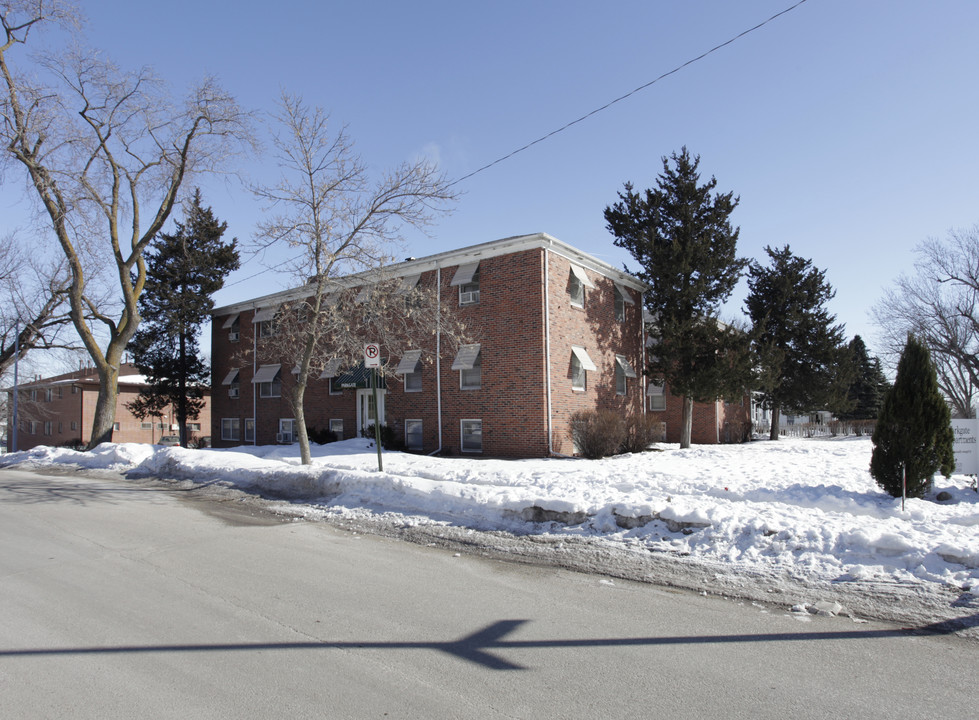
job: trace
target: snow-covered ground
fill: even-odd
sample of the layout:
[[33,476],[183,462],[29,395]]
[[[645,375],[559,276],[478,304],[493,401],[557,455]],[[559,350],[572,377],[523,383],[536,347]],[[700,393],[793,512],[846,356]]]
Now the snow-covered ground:
[[[755,442],[747,445],[697,446],[686,451],[664,444],[649,452],[599,460],[561,459],[511,461],[470,458],[435,458],[390,452],[383,454],[384,472],[378,472],[376,449],[360,438],[314,448],[314,463],[304,468],[298,461],[298,446],[245,447],[228,450],[189,450],[132,444],[104,445],[87,454],[50,447],[3,456],[0,465],[66,465],[267,492],[292,499],[291,514],[337,518],[394,517],[401,526],[436,525],[557,538],[599,538],[604,545],[700,560],[734,573],[788,578],[795,582],[898,585],[944,591],[951,597],[979,599],[979,497],[967,476],[936,477],[934,493],[924,500],[907,500],[906,507],[877,488],[868,471],[872,445],[868,438],[820,438]],[[939,502],[935,497],[944,490],[950,497]]]

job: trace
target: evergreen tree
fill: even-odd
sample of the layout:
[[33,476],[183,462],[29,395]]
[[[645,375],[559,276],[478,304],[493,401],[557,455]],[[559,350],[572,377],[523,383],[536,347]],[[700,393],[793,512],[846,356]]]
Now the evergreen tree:
[[765,247],[772,263],[767,268],[754,261],[748,271],[749,294],[746,300],[746,308],[753,325],[752,332],[760,367],[759,386],[763,401],[772,411],[771,440],[778,439],[779,418],[782,412],[802,413],[839,407],[844,399],[852,376],[848,350],[843,344],[843,325],[834,325],[835,318],[824,306],[835,294],[822,271],[813,267],[810,260],[794,256],[787,244],[782,250]]
[[659,342],[646,371],[665,380],[673,393],[684,397],[680,447],[690,447],[693,401],[712,401],[720,397],[737,397],[746,390],[748,362],[747,344],[742,333],[718,320],[719,306],[728,299],[748,262],[735,254],[739,230],[730,225],[730,216],[740,201],[730,193],[714,193],[717,183],[715,177],[700,185],[699,156],[692,158],[685,146],[678,155],[662,159],[663,171],[657,178],[657,187],[638,194],[628,182],[617,203],[604,209],[604,217],[617,245],[628,250],[641,267],[633,273],[650,285],[644,305],[654,319]]
[[880,359],[869,355],[866,345],[860,336],[856,335],[849,345],[850,358],[854,379],[847,392],[847,407],[836,414],[843,420],[865,420],[878,418],[884,395],[890,386],[883,372]]
[[228,225],[215,218],[210,208],[202,207],[199,188],[185,207],[185,223],[177,222],[174,234],[161,233],[146,252],[147,282],[138,304],[142,321],[128,348],[138,369],[148,378],[149,385],[128,407],[138,417],[160,417],[168,406],[174,406],[182,447],[187,445],[186,421],[196,418],[204,404],[201,389],[209,380],[210,368],[200,356],[197,339],[202,324],[206,321],[213,306],[212,295],[223,286],[226,275],[240,266],[236,238],[227,244],[220,241]]
[[873,446],[870,471],[877,483],[894,498],[902,495],[902,476],[906,470],[906,492],[908,497],[921,497],[930,490],[934,474],[940,470],[947,477],[954,471],[953,434],[951,427],[951,412],[938,387],[936,372],[927,347],[913,335],[909,335],[898,365],[895,383],[885,397],[872,438]]

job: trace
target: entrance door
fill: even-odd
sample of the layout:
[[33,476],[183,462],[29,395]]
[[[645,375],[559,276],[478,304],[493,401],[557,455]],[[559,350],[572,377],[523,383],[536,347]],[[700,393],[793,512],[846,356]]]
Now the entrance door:
[[357,426],[362,430],[376,422],[379,414],[380,420],[380,424],[384,425],[384,402],[385,390],[381,389],[377,389],[377,399],[379,407],[379,413],[375,413],[373,390],[369,389],[357,389]]

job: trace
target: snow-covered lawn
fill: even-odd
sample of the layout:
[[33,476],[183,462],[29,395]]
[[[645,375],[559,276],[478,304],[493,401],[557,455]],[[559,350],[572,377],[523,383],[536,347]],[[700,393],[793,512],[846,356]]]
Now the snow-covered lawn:
[[[384,452],[384,472],[378,472],[376,450],[362,438],[314,448],[314,465],[301,467],[296,446],[247,447],[228,450],[189,450],[132,444],[104,445],[89,454],[47,447],[3,456],[0,465],[67,465],[275,492],[301,501],[292,512],[313,514],[399,514],[405,523],[449,523],[478,529],[604,537],[606,541],[690,555],[748,572],[779,573],[799,579],[941,584],[979,596],[979,499],[967,476],[936,477],[935,492],[926,500],[909,500],[903,512],[900,501],[880,491],[868,472],[872,443],[866,438],[795,439],[726,446],[699,446],[683,451],[665,444],[650,452],[601,460],[559,459],[512,461],[469,458],[437,458]],[[951,498],[938,502],[934,495],[946,490]]]

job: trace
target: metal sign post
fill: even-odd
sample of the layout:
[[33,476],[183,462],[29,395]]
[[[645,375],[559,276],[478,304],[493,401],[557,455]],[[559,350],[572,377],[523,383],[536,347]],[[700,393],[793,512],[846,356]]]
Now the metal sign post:
[[365,368],[371,369],[371,381],[372,397],[374,408],[374,417],[375,441],[377,449],[378,465],[378,471],[382,473],[383,467],[381,441],[381,435],[379,411],[377,392],[378,379],[377,374],[380,367],[380,355],[379,346],[375,343],[371,343],[364,346],[364,356]]

